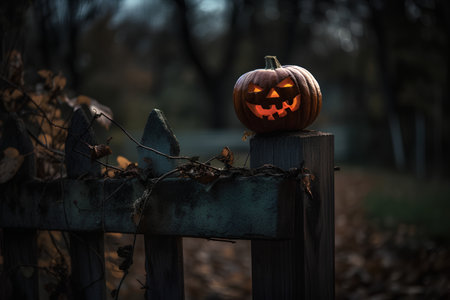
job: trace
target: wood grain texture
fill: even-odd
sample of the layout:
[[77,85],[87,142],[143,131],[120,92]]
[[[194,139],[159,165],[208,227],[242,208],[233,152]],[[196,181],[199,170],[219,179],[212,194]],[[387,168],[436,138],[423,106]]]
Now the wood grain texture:
[[[39,285],[38,270],[36,269],[38,252],[37,245],[37,228],[21,229],[4,228],[3,235],[1,243],[4,262],[4,269],[9,279],[12,286],[12,292],[11,299],[38,299],[38,289]],[[15,211],[20,211],[27,207],[30,203],[19,201],[17,194],[20,189],[21,183],[29,181],[35,176],[36,170],[34,151],[33,145],[29,137],[24,124],[14,113],[2,115],[0,119],[4,121],[3,130],[0,141],[0,152],[9,147],[15,147],[20,154],[25,156],[24,161],[14,178],[2,185],[11,187],[14,192],[12,196],[7,199],[2,195],[1,203],[6,206]]]
[[148,289],[146,290],[145,299],[154,300],[175,300],[184,299],[184,284],[182,239],[180,237],[164,236],[155,236],[144,234],[145,243],[146,263],[146,277]]
[[[105,263],[104,254],[104,236],[101,230],[89,232],[77,231],[69,233],[70,237],[71,275],[71,279],[72,291],[74,299],[106,299]],[[100,177],[100,165],[79,153],[83,153],[89,156],[90,152],[88,145],[92,146],[96,145],[94,134],[89,121],[83,110],[80,108],[74,111],[68,133],[68,137],[66,141],[65,148],[66,153],[65,158],[66,167],[68,178],[76,179],[83,176],[96,177]],[[93,198],[92,195],[87,195],[87,201],[102,201],[103,197]],[[63,213],[60,217],[66,217],[65,207],[63,207]],[[67,217],[62,220],[67,223]]]
[[[148,288],[145,295],[145,299],[161,299],[176,300],[184,299],[183,249],[182,246],[182,238],[178,236],[161,235],[157,236],[146,234],[144,235],[146,258],[146,281]],[[150,147],[170,156],[178,156],[180,151],[178,142],[161,111],[155,109],[150,113],[141,141],[143,145]],[[139,147],[138,146],[139,160],[140,165],[145,167],[148,173],[154,176],[160,176],[175,168],[176,164],[175,160],[166,158]],[[144,214],[143,218],[144,222],[153,220],[153,217]],[[155,210],[151,206],[150,211]]]
[[309,169],[316,179],[312,183],[313,197],[303,192],[298,193],[299,197],[295,200],[294,217],[295,237],[289,240],[281,241],[252,241],[252,257],[253,299],[334,299],[334,179],[333,136],[329,134],[311,131],[290,133],[279,135],[257,135],[250,141],[251,151],[251,167],[255,168],[267,163],[273,164],[285,169],[304,166]]
[[94,133],[89,120],[82,108],[79,108],[74,111],[68,131],[68,136],[65,145],[65,161],[67,173],[67,177],[74,179],[84,176],[85,177],[98,177],[101,169],[99,164],[92,162],[90,158],[91,154],[91,151],[88,145],[94,146],[96,143]]
[[104,248],[103,233],[70,232],[70,238],[71,274],[72,291],[74,299],[106,299],[105,271]]
[[[207,238],[212,237],[247,239],[280,239],[292,236],[292,202],[288,198],[294,196],[292,189],[296,182],[291,180],[276,177],[254,176],[220,180],[210,187],[187,178],[169,178],[160,182],[154,189],[138,233],[147,233],[155,235],[175,235]],[[65,179],[45,183],[38,181],[24,183],[19,188],[14,185],[0,185],[0,193],[5,201],[0,201],[0,227],[13,228],[33,228],[55,230],[93,232],[97,231],[131,233],[135,232],[136,226],[131,217],[133,202],[143,194],[144,187],[138,179],[105,179],[77,180]],[[14,200],[18,207],[7,205]]]

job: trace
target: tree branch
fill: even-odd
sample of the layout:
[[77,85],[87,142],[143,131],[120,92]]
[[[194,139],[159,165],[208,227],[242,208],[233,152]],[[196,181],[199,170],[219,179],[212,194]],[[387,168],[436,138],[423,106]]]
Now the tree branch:
[[238,1],[234,0],[230,2],[232,7],[231,10],[229,25],[228,42],[225,48],[225,52],[222,58],[222,62],[220,65],[220,69],[218,74],[224,76],[230,68],[230,63],[233,61],[236,54],[237,47],[236,47],[241,37],[241,32],[239,29],[239,22],[238,22],[240,14],[241,9]]
[[180,16],[180,20],[179,24],[183,43],[191,60],[194,64],[200,74],[200,75],[205,82],[209,81],[212,75],[208,71],[206,66],[200,58],[200,56],[194,46],[192,42],[192,35],[189,24],[188,20],[188,16],[190,9],[186,4],[185,0],[173,0],[178,8],[178,12]]

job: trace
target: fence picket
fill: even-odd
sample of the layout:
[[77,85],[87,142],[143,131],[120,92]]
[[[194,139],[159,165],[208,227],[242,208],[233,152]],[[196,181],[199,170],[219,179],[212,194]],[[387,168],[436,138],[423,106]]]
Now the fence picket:
[[[3,228],[2,252],[4,259],[4,267],[7,277],[11,281],[12,289],[11,299],[38,299],[39,295],[39,280],[37,264],[37,229],[27,229]],[[14,114],[10,114],[8,117],[0,119],[5,120],[4,127],[4,131],[0,141],[0,150],[2,151],[8,147],[14,147],[18,150],[20,154],[25,156],[24,161],[15,178],[10,180],[16,183],[9,182],[5,184],[13,186],[18,183],[32,179],[35,175],[36,170],[35,161],[34,148],[32,143],[28,136],[24,123]],[[29,203],[21,203],[13,199],[5,199],[6,197],[1,201],[9,201],[8,205],[12,206],[17,210],[23,209]]]
[[[98,231],[88,232],[70,232],[71,276],[72,291],[74,295],[74,299],[106,299],[105,269],[104,248],[104,235],[101,226],[101,221],[99,218],[98,223]],[[85,176],[98,177],[100,174],[100,166],[89,159],[90,151],[88,145],[95,145],[95,137],[89,121],[83,110],[80,108],[74,112],[69,129],[65,147],[66,153],[66,165],[68,177],[75,179]],[[82,201],[97,202],[100,210],[102,199],[92,199],[88,198],[79,200],[77,204],[82,210],[83,205]]]
[[[184,299],[183,255],[182,244],[182,238],[174,236],[155,236],[148,234],[144,235],[145,244],[147,280],[147,284],[146,299],[161,299],[176,300]],[[141,142],[144,145],[155,149],[169,155],[175,156],[179,155],[179,144],[167,123],[165,118],[161,111],[155,109],[149,115]],[[168,159],[144,149],[138,148],[139,156],[139,162],[143,165],[151,168],[153,175],[159,176],[173,169],[176,165],[175,161]]]
[[334,168],[333,135],[317,132],[296,132],[279,135],[256,135],[250,142],[251,167],[255,168],[268,163],[276,165],[284,169],[303,166],[308,168],[315,177],[304,178],[311,183],[312,198],[306,191],[297,193],[295,201],[294,217],[295,235],[293,239],[277,241],[252,241],[252,261],[253,299],[334,299]]

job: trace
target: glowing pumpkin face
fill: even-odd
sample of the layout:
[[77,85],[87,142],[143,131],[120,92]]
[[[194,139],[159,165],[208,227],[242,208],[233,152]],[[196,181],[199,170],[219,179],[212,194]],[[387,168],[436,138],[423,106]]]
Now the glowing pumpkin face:
[[[265,119],[273,121],[277,118],[284,118],[289,112],[293,112],[299,109],[300,105],[300,95],[294,85],[293,81],[289,76],[275,86],[270,88],[269,91],[251,82],[248,87],[248,91],[249,95],[246,103],[248,107],[253,113],[256,116],[261,119]],[[293,98],[291,93],[297,93]]]
[[267,132],[293,130],[300,130],[311,124],[317,116],[321,107],[321,94],[320,89],[316,81],[308,71],[298,66],[281,66],[276,58],[272,56],[266,56],[266,69],[260,69],[249,72],[241,76],[236,83],[233,95],[234,105],[236,113],[241,122],[248,128],[258,133]]

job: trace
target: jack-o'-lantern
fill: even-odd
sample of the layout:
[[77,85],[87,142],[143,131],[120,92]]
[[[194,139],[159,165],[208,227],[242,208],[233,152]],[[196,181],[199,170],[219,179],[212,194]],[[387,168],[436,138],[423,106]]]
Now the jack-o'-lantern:
[[314,77],[305,69],[294,65],[283,66],[282,67],[275,56],[265,56],[266,65],[265,69],[257,69],[244,74],[238,79],[234,87],[233,96],[235,111],[240,121],[248,128],[255,132],[260,133],[279,131],[285,131],[302,130],[311,124],[316,118],[320,111],[322,104],[322,95],[318,84]]

